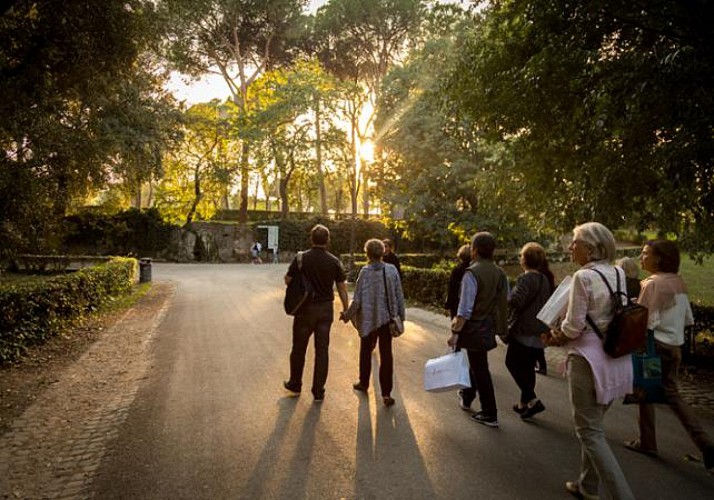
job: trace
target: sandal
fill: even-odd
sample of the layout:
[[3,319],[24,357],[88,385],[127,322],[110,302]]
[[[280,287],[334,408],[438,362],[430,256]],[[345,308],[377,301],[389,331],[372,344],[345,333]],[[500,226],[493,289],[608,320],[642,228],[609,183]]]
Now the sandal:
[[632,439],[634,440],[625,441],[624,444],[627,449],[640,453],[650,456],[657,456],[657,449],[648,449],[642,448],[641,443],[639,439]]

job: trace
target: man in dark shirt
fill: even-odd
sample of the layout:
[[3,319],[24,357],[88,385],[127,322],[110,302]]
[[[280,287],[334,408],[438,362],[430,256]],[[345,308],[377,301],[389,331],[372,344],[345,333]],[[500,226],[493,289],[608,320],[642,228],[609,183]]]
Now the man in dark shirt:
[[395,266],[399,274],[401,281],[403,278],[400,263],[398,256],[393,252],[393,242],[389,239],[384,239],[383,243],[385,247],[385,252],[382,258],[383,262],[391,264]]
[[284,387],[295,394],[301,393],[302,379],[306,353],[310,337],[314,333],[315,355],[312,390],[315,401],[323,401],[325,392],[324,388],[328,372],[329,357],[328,352],[330,330],[334,315],[333,311],[334,295],[333,282],[336,286],[342,304],[343,312],[347,310],[349,303],[345,281],[346,274],[338,258],[326,250],[329,240],[329,228],[319,224],[311,229],[311,249],[302,253],[302,272],[298,266],[297,259],[293,259],[285,276],[286,286],[300,271],[314,292],[313,298],[297,312],[294,318],[292,336],[292,349],[290,355],[290,379],[284,382]]

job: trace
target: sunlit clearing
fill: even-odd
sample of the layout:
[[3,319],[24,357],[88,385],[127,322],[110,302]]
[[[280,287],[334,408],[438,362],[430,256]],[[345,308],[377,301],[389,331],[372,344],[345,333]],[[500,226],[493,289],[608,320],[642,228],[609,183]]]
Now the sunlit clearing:
[[359,153],[362,160],[368,162],[372,162],[374,159],[374,144],[369,140],[367,140],[361,144],[359,149]]

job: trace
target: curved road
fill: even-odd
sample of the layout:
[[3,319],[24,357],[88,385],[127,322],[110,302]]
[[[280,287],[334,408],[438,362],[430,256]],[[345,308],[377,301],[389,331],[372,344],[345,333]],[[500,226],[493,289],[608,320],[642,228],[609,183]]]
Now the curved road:
[[[350,389],[357,375],[359,342],[355,329],[340,322],[333,324],[326,400],[315,404],[308,390],[299,397],[290,397],[281,386],[287,375],[292,320],[282,312],[284,265],[193,265],[153,264],[153,279],[175,281],[177,291],[154,337],[149,368],[89,490],[93,498],[170,499],[497,499],[568,498],[562,483],[577,476],[580,449],[572,429],[565,383],[551,362],[549,377],[539,377],[537,391],[548,409],[532,423],[523,423],[510,409],[518,393],[503,364],[505,347],[501,346],[490,354],[501,427],[493,430],[473,422],[457,407],[454,393],[428,394],[422,388],[423,362],[445,352],[447,318],[412,308],[407,311],[406,334],[395,342],[395,407],[383,408],[375,375],[368,397]],[[683,455],[697,452],[669,410],[657,411],[661,457],[654,459],[628,452],[620,443],[636,433],[635,409],[616,403],[607,415],[608,437],[638,499],[712,498],[714,480],[699,464],[682,460]],[[308,351],[304,382],[308,388],[312,373],[312,344]]]

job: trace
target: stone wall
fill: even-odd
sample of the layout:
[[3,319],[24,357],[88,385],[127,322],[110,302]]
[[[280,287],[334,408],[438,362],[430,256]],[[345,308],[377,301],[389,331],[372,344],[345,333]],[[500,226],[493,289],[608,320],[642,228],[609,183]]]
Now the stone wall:
[[161,257],[169,261],[184,262],[250,262],[250,249],[253,243],[253,233],[250,227],[237,224],[227,224],[208,222],[193,222],[189,226],[174,230],[171,236],[171,242],[169,247]]

